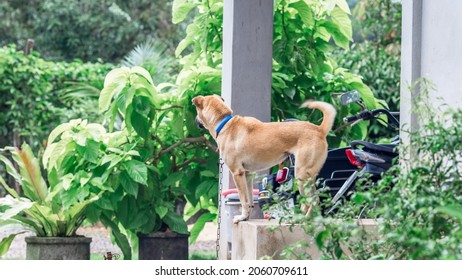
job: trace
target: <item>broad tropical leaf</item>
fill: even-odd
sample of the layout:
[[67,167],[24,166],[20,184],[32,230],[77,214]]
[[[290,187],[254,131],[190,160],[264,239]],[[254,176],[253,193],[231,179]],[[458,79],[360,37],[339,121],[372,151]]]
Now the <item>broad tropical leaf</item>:
[[302,0],[297,2],[289,4],[289,7],[293,8],[297,10],[304,24],[311,28],[315,24],[314,13],[305,1]]
[[66,236],[70,236],[74,235],[76,230],[79,228],[85,217],[84,216],[84,212],[87,206],[99,199],[99,196],[95,196],[90,199],[83,201],[85,202],[78,203],[72,206],[66,213],[67,228],[66,229]]
[[12,154],[13,158],[19,166],[20,173],[23,178],[22,185],[25,195],[32,200],[41,202],[45,201],[47,194],[47,186],[42,176],[38,160],[35,157],[30,147],[25,143],[24,143],[21,150],[17,148],[11,149]]
[[154,83],[150,74],[147,70],[143,68],[138,66],[135,66],[131,68],[130,71],[132,74],[136,74],[141,76],[147,80],[150,84],[150,85],[154,87]]
[[183,218],[177,213],[172,211],[169,211],[165,216],[163,220],[172,231],[182,234],[188,234],[188,230],[187,225]]
[[172,22],[175,24],[179,23],[185,20],[185,19],[188,14],[193,8],[197,6],[197,3],[194,3],[187,0],[174,0],[172,6]]
[[12,242],[16,236],[24,232],[19,232],[21,233],[12,234],[7,237],[6,237],[0,241],[0,256],[1,256],[7,253],[10,247]]
[[[0,154],[0,161],[1,161],[5,164],[7,173],[12,176],[15,180],[17,182],[20,184],[21,184],[22,180],[20,175],[14,167],[11,161],[4,156]],[[11,148],[7,147],[8,150],[11,150],[9,149]]]
[[117,68],[109,72],[105,79],[104,83],[104,87],[100,94],[99,101],[99,108],[100,112],[105,112],[109,109],[112,98],[120,93],[125,87],[128,81],[129,75],[130,75],[130,71],[128,67],[120,67],[122,68]]
[[1,176],[0,177],[0,183],[6,190],[10,195],[16,198],[20,197],[19,196],[16,191],[12,188],[9,187]]
[[127,236],[122,233],[117,224],[116,224],[104,215],[101,215],[101,221],[103,224],[111,229],[111,234],[112,234],[114,238],[116,243],[122,251],[125,260],[131,260],[132,256],[131,247],[128,241],[128,240]]
[[135,160],[131,160],[123,163],[123,165],[125,168],[129,176],[135,181],[144,185],[147,185],[147,169],[146,165],[142,162]]
[[0,206],[6,206],[7,208],[4,212],[0,212],[0,221],[4,221],[8,220],[17,215],[22,213],[23,211],[32,207],[33,203],[29,200],[25,198],[13,198],[12,196],[8,195],[0,199]]

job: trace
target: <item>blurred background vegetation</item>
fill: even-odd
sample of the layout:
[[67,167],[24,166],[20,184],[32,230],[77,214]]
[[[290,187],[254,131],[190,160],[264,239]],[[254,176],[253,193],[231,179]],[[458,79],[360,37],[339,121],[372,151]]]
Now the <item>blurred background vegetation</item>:
[[135,1],[125,0],[106,1],[80,0],[7,0],[0,3],[0,14],[2,18],[0,25],[0,45],[15,44],[22,47],[29,37],[35,40],[35,48],[46,60],[72,60],[78,58],[85,62],[101,60],[108,62],[118,63],[137,45],[151,38],[159,39],[166,44],[168,50],[173,52],[183,33],[181,26],[172,24],[171,17],[172,0],[139,0]]

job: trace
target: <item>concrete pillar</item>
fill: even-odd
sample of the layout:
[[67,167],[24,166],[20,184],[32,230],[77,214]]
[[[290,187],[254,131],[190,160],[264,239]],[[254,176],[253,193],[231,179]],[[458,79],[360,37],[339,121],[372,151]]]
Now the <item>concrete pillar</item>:
[[[415,0],[413,1],[402,1],[402,32],[401,55],[401,87],[400,92],[401,96],[400,100],[400,122],[402,127],[407,130],[414,131],[418,128],[418,121],[415,115],[411,113],[413,100],[418,92],[418,89],[414,88],[412,92],[410,90],[412,86],[421,76],[421,69],[422,15],[422,0]],[[409,140],[407,134],[402,133],[401,138],[407,143]]]
[[[252,116],[264,121],[270,121],[271,91],[273,15],[273,0],[224,0],[223,37],[223,63],[222,96],[227,104],[233,109],[235,115]],[[226,232],[227,224],[222,219],[219,259],[228,259],[228,248]],[[223,190],[235,188],[233,180],[228,168],[224,165],[223,178]],[[224,217],[224,205],[222,205],[222,217]]]

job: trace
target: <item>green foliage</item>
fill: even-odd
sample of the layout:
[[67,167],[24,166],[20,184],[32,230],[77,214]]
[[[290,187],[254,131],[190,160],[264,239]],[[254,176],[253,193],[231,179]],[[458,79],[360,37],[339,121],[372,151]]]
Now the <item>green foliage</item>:
[[[304,221],[305,231],[315,237],[318,247],[322,252],[324,258],[335,259],[351,258],[356,259],[462,259],[462,182],[460,157],[462,153],[460,124],[462,120],[462,111],[444,107],[434,108],[429,102],[426,85],[421,83],[422,99],[412,106],[418,108],[416,112],[420,125],[417,131],[410,133],[411,144],[404,147],[401,152],[401,162],[386,173],[376,187],[369,191],[360,191],[353,195],[352,200],[341,207],[335,219],[319,216]],[[365,230],[355,218],[365,206],[369,206],[366,215],[378,223],[376,233]],[[294,245],[291,252],[296,252]]]
[[[67,176],[58,182],[56,170],[54,167],[48,174],[49,188],[42,176],[38,159],[33,154],[31,149],[27,144],[23,144],[21,149],[8,147],[1,151],[0,160],[6,167],[7,172],[21,185],[24,191],[24,197],[19,196],[15,190],[7,185],[4,179],[0,176],[0,183],[9,194],[0,199],[0,229],[14,232],[0,241],[0,255],[7,252],[14,238],[20,233],[31,231],[42,237],[67,236],[74,236],[76,231],[85,219],[85,211],[88,206],[96,201],[99,196],[84,189],[90,188],[81,181],[72,183],[73,178]],[[6,152],[10,153],[15,162],[19,167],[19,173],[14,167],[12,162],[4,155]],[[60,169],[62,164],[58,163],[55,168]]]
[[[207,205],[206,210],[216,212],[216,207],[209,206],[211,200],[216,202],[217,194],[215,186],[208,184],[200,193],[196,193],[196,189],[200,182],[205,180],[216,182],[215,173],[202,175],[200,171],[210,167],[217,172],[217,153],[204,148],[206,144],[211,145],[205,137],[201,136],[195,125],[190,100],[186,111],[184,101],[171,92],[161,92],[154,84],[149,72],[143,68],[137,66],[130,68],[126,67],[116,68],[107,74],[99,100],[99,108],[108,120],[109,130],[122,133],[128,150],[138,154],[121,165],[125,171],[117,172],[110,177],[113,193],[107,196],[108,205],[101,205],[105,218],[104,223],[111,227],[112,231],[121,229],[120,234],[128,233],[124,240],[139,233],[169,230],[181,233],[188,233],[182,211],[176,212],[177,205],[187,202],[198,212],[205,209],[200,205]],[[201,220],[208,221],[216,217],[210,213]],[[117,238],[116,243],[123,249]],[[105,209],[113,211],[104,213]]]
[[353,45],[351,50],[347,51],[335,51],[334,55],[340,65],[363,77],[364,82],[371,87],[373,91],[381,99],[385,100],[391,110],[399,110],[400,74],[400,55],[401,33],[401,4],[399,1],[387,0],[360,0],[356,5],[353,11],[353,24],[357,43]]
[[167,0],[150,1],[146,0],[131,1],[125,0],[107,1],[73,0],[23,1],[7,0],[0,3],[0,15],[3,20],[0,23],[0,45],[15,43],[23,47],[26,38],[35,39],[35,48],[39,51],[48,59],[59,59],[72,60],[77,57],[86,61],[96,61],[99,57],[105,61],[118,62],[136,45],[155,35],[160,40],[166,43],[171,53],[182,31],[180,27],[171,24],[171,1]]
[[369,85],[373,91],[380,99],[385,100],[391,111],[399,111],[400,91],[400,54],[399,49],[391,51],[373,42],[365,41],[365,42],[353,45],[351,51],[347,52],[341,51],[335,54],[338,59],[339,65],[346,68],[359,75],[361,75],[365,83]]
[[[373,109],[381,106],[370,89],[364,84],[359,76],[349,73],[346,69],[337,67],[336,63],[328,54],[336,45],[347,50],[352,39],[351,21],[349,17],[350,11],[346,1],[316,1],[310,2],[290,0],[291,1],[280,0],[275,2],[274,20],[273,51],[272,118],[276,121],[287,118],[297,118],[318,123],[321,117],[319,111],[311,114],[298,108],[305,99],[323,100],[335,105],[339,102],[333,97],[333,93],[357,89],[369,108]],[[192,1],[174,1],[173,10],[173,18],[180,22],[191,9],[196,10],[195,19],[187,26],[186,36],[179,44],[176,50],[176,55],[181,58],[182,68],[177,80],[177,90],[180,95],[190,98],[196,95],[221,92],[221,81],[223,5],[222,0]],[[337,131],[328,138],[332,148],[346,143],[351,139],[363,139],[366,135],[367,122],[365,122],[354,127]],[[340,108],[336,123],[339,127],[344,116],[358,112],[359,107]]]
[[2,78],[0,82],[0,122],[2,126],[0,132],[0,145],[14,145],[18,146],[25,140],[35,151],[42,145],[48,134],[55,126],[72,118],[83,117],[96,121],[99,117],[94,102],[77,100],[71,101],[64,98],[61,90],[66,87],[67,83],[79,81],[87,83],[91,85],[103,80],[104,74],[110,66],[101,63],[85,64],[79,61],[68,63],[58,62],[60,63],[47,62],[40,58],[38,54],[34,52],[27,57],[20,51],[16,51],[14,46],[0,48],[0,74]]
[[[56,127],[49,136],[49,145],[45,151],[42,162],[49,172],[61,179],[58,185],[67,190],[68,195],[66,198],[86,196],[85,194],[99,194],[100,198],[87,212],[89,221],[94,222],[99,220],[105,225],[111,228],[111,233],[127,259],[131,259],[131,248],[124,230],[133,230],[137,232],[149,232],[160,229],[162,225],[161,219],[155,212],[159,206],[151,207],[155,205],[169,205],[166,196],[159,195],[150,183],[151,175],[143,155],[135,149],[136,141],[132,142],[127,131],[119,131],[111,133],[107,133],[103,126],[76,119]],[[184,228],[177,228],[178,231],[185,231]],[[172,209],[173,205],[169,208],[165,206],[167,211]],[[113,221],[114,215],[118,219]]]

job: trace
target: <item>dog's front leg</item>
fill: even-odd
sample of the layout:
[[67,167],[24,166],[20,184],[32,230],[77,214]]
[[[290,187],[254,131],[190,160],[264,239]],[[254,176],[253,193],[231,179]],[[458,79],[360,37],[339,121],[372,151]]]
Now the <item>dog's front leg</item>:
[[248,196],[248,189],[246,176],[247,174],[246,172],[242,170],[238,170],[238,171],[233,172],[233,178],[237,188],[242,207],[242,211],[241,215],[235,216],[233,219],[233,223],[237,224],[241,221],[245,221],[249,219],[250,216],[251,206],[254,206],[249,203]]

